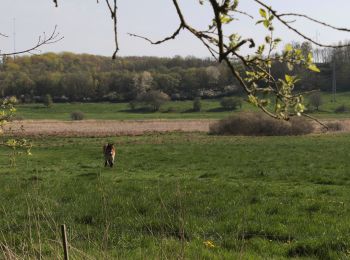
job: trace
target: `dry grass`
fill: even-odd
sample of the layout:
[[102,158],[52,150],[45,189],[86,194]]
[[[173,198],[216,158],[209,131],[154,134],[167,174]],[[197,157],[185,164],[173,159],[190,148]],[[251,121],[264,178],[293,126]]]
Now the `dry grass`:
[[[50,120],[26,120],[13,122],[7,126],[7,130],[10,130],[11,135],[28,136],[86,136],[84,137],[94,136],[98,137],[127,135],[131,136],[157,132],[160,133],[180,131],[183,132],[209,132],[209,126],[218,120],[206,119],[196,120],[126,120],[122,121],[112,120],[92,120],[72,121]],[[350,119],[345,119],[341,120],[323,120],[324,123],[336,123],[340,125],[343,132],[350,132]],[[315,122],[314,123],[314,132],[318,133],[323,132],[322,126]]]
[[[322,120],[322,124],[323,123],[329,127],[328,132],[350,132],[350,119],[334,119],[330,120],[326,119],[328,120]],[[318,133],[323,132],[324,132],[324,128],[319,124],[316,122],[314,122],[314,132]]]
[[297,135],[302,135],[309,134],[313,132],[313,125],[310,120],[304,118],[296,117],[292,118],[288,121],[276,120],[262,113],[242,113],[240,114],[236,114],[212,124],[210,127],[210,133],[217,135],[230,135],[253,136],[274,136]]
[[171,132],[175,131],[190,132],[209,132],[209,126],[214,120],[139,120],[117,121],[108,120],[104,121],[98,120],[69,121],[47,120],[25,120],[23,121],[18,121],[11,123],[8,127],[11,133],[15,135],[36,136],[40,135],[49,136],[98,136],[139,135],[152,132]]

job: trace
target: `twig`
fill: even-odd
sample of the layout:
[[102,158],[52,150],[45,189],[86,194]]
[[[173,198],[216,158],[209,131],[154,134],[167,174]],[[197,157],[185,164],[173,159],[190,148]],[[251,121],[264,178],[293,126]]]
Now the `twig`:
[[302,117],[303,116],[312,120],[316,122],[322,126],[323,126],[326,131],[330,130],[329,129],[329,127],[325,124],[321,122],[321,121],[314,117],[304,113],[302,113]]
[[[259,0],[254,0],[254,1],[268,10],[284,25],[290,30],[294,32],[298,35],[302,37],[304,39],[320,47],[331,48],[337,48],[346,47],[350,46],[350,44],[342,45],[334,45],[324,44],[320,42],[314,40],[310,37],[300,31],[296,28],[290,25],[290,22],[286,21],[281,17],[289,15],[287,14],[278,14],[276,10],[273,9],[261,1]],[[342,28],[338,28],[312,18],[301,14],[298,16],[306,18],[312,21],[334,29],[337,30],[350,32],[350,30],[348,29]],[[297,16],[297,13],[292,15]]]
[[39,36],[37,43],[32,47],[28,49],[21,51],[9,53],[2,53],[1,56],[6,56],[19,54],[28,53],[38,49],[39,48],[45,45],[52,44],[56,43],[60,41],[64,38],[63,36],[61,37],[59,32],[57,32],[57,25],[56,25],[53,31],[49,36],[47,39],[45,32],[42,36]]

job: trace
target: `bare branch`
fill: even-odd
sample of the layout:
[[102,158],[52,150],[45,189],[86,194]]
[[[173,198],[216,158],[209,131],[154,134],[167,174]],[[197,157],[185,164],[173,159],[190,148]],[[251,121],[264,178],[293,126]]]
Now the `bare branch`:
[[[109,0],[105,0],[106,3],[110,12],[112,20],[113,20],[114,39],[115,45],[115,50],[112,56],[112,59],[115,59],[116,57],[116,55],[119,50],[118,35],[118,31],[117,27],[118,23],[117,10],[117,0],[113,0],[113,7],[110,3]],[[98,0],[97,3],[99,3]]]
[[325,124],[321,122],[321,121],[314,117],[304,113],[302,113],[302,117],[303,116],[312,120],[316,122],[322,126],[325,130],[326,131],[330,130],[329,129],[329,127]]
[[28,49],[21,51],[9,53],[2,53],[1,56],[15,55],[18,54],[29,53],[36,50],[41,47],[45,45],[52,44],[57,43],[55,42],[61,41],[64,37],[59,35],[61,34],[57,32],[57,27],[56,25],[52,33],[51,33],[48,38],[45,33],[41,36],[38,37],[38,40],[36,44],[32,47]]
[[[320,47],[329,48],[337,48],[346,47],[350,46],[349,44],[343,45],[333,45],[325,44],[318,42],[314,40],[310,37],[300,31],[296,28],[290,25],[290,22],[286,21],[282,17],[287,15],[285,14],[278,14],[276,10],[273,9],[259,0],[254,0],[254,1],[268,10],[284,25],[289,29],[294,32],[298,35],[300,36],[304,39]],[[301,17],[303,17],[318,23],[337,30],[341,29],[347,31],[349,30],[344,28],[339,28],[326,24],[322,22],[306,16],[304,15],[299,15]],[[295,14],[294,14],[294,16],[299,16]]]
[[227,51],[223,53],[222,54],[222,59],[232,53],[235,54],[236,49],[237,50],[244,45],[249,42],[250,43],[249,48],[253,48],[255,47],[255,43],[253,39],[249,38],[251,39],[246,39],[241,41],[237,44],[234,47],[230,48],[227,47]]
[[350,30],[349,28],[345,28],[337,27],[321,21],[308,16],[304,14],[290,13],[285,13],[283,14],[279,14],[279,17],[288,16],[301,17],[316,23],[332,29],[339,31],[350,32]]
[[165,42],[169,40],[175,39],[178,34],[179,34],[181,29],[183,29],[183,27],[181,23],[179,27],[171,36],[170,36],[163,39],[155,42],[151,40],[148,38],[134,34],[130,33],[127,34],[130,36],[140,38],[145,40],[154,45],[157,45]]
[[254,16],[251,15],[246,12],[238,10],[236,10],[233,12],[241,14],[248,17],[252,19],[254,19]]
[[219,61],[221,61],[223,60],[223,56],[222,55],[224,54],[223,43],[224,43],[223,38],[222,24],[221,20],[220,11],[219,12],[220,7],[216,1],[217,0],[210,0],[211,5],[212,5],[215,17],[216,25],[218,32],[218,37],[219,43],[218,41],[219,53]]

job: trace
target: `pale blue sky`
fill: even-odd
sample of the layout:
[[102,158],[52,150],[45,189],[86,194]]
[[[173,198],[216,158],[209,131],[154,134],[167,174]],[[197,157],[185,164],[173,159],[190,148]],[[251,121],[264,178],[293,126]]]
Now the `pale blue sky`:
[[[60,7],[55,9],[51,0],[1,0],[0,32],[12,36],[7,39],[0,37],[0,49],[4,52],[13,51],[13,18],[16,18],[16,24],[17,32],[16,43],[17,50],[32,46],[37,40],[37,36],[44,32],[49,33],[57,23],[59,32],[66,38],[61,42],[42,48],[43,52],[52,51],[57,52],[66,51],[106,55],[111,55],[114,47],[113,43],[112,24],[103,0],[98,5],[95,0],[60,0]],[[153,46],[142,40],[127,36],[127,32],[135,33],[155,39],[159,39],[172,33],[178,27],[178,19],[171,0],[119,0],[119,23],[120,55],[153,55],[157,56],[192,55],[206,58],[209,54],[199,41],[187,33],[183,33],[174,41],[158,46]],[[335,0],[331,2],[326,0],[269,0],[268,3],[278,10],[304,13],[328,22],[337,26],[345,26],[350,28],[350,21],[349,16],[350,0]],[[206,28],[211,18],[209,8],[198,6],[198,0],[179,0],[189,22],[200,28]],[[338,33],[315,25],[309,22],[302,21],[295,24],[298,28],[315,39],[317,34],[318,39],[326,43],[333,43],[346,39],[350,39],[350,33]],[[254,37],[260,39],[264,36],[265,32],[261,26],[254,26],[249,18],[242,17],[227,31],[228,35],[236,30],[246,37]],[[241,0],[241,8],[258,18],[258,9],[252,0]],[[301,40],[293,33],[277,26],[277,35],[281,37],[287,42]]]

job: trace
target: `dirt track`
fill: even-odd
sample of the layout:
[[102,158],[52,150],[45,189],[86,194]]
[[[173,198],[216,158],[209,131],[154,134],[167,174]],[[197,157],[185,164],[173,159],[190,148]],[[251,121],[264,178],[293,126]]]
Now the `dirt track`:
[[[9,125],[13,134],[17,135],[38,136],[42,135],[47,136],[103,136],[138,135],[154,132],[170,132],[174,131],[193,132],[209,132],[209,125],[218,120],[208,119],[204,119],[202,120],[131,120],[119,121],[107,120],[103,121],[99,120],[69,121],[47,120],[27,120],[14,122]],[[339,122],[343,128],[342,132],[350,132],[350,119],[346,119],[342,120],[321,120],[324,122]],[[320,126],[315,122],[315,132],[320,132]]]
[[[138,135],[151,132],[169,132],[173,131],[194,132],[208,132],[210,123],[217,121],[215,120],[138,120],[116,121],[108,120],[104,121],[96,120],[72,121],[40,120],[25,120],[23,121],[18,121],[14,122],[9,125],[12,130],[13,134],[20,135],[26,135],[35,136],[39,135],[60,136],[102,136],[125,135]],[[23,125],[23,131],[20,129]]]

